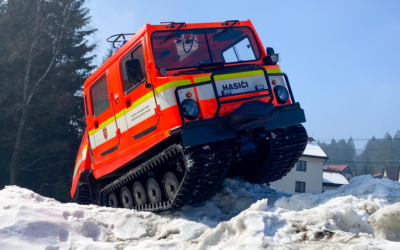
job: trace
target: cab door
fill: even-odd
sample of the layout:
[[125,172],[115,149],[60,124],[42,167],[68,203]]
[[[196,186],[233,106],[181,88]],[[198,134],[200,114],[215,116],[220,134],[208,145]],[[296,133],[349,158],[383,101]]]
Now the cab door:
[[[129,133],[133,138],[137,140],[155,130],[159,120],[159,116],[156,112],[156,108],[157,106],[150,78],[150,74],[147,74],[146,67],[147,58],[145,54],[145,41],[143,37],[121,60],[121,66],[123,90],[124,94],[125,116]],[[142,76],[142,80],[138,82],[133,81],[129,81],[126,64],[127,60],[138,59],[140,62]]]
[[91,129],[89,132],[89,135],[94,143],[96,144],[91,146],[103,157],[117,150],[121,139],[117,135],[117,130],[118,128],[116,122],[113,104],[110,101],[110,89],[109,85],[108,76],[106,72],[105,74],[100,77],[91,85],[89,90],[92,110]]

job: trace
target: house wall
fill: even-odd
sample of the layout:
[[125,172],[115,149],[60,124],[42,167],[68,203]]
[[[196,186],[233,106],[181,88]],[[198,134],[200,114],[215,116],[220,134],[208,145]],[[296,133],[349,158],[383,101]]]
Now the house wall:
[[321,193],[322,191],[323,169],[323,165],[324,159],[315,158],[307,157],[301,157],[299,161],[306,161],[307,163],[306,172],[296,170],[296,166],[292,168],[292,170],[284,177],[280,180],[270,183],[270,186],[280,191],[283,191],[294,194],[295,193],[295,185],[296,181],[306,182],[305,193]]
[[339,187],[326,186],[322,186],[322,192],[325,192],[327,190],[334,190],[338,188]]

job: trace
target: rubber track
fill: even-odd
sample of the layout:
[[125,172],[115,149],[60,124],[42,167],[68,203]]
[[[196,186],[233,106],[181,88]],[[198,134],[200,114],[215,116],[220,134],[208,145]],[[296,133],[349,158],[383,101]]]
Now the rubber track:
[[252,182],[257,183],[267,183],[275,181],[280,179],[287,175],[297,162],[301,156],[307,144],[308,138],[307,132],[302,125],[296,125],[281,129],[277,129],[272,131],[274,135],[269,139],[273,141],[269,142],[267,139],[264,143],[271,143],[270,158],[266,161],[269,161],[258,175]]
[[118,191],[127,184],[131,184],[136,180],[150,171],[153,171],[167,161],[181,159],[186,170],[177,193],[172,201],[164,201],[154,204],[148,204],[133,207],[133,209],[141,211],[157,211],[172,210],[189,205],[203,202],[212,197],[223,181],[230,166],[231,160],[231,151],[229,147],[226,143],[219,142],[206,145],[197,146],[185,149],[180,145],[173,145],[163,151],[146,162],[128,172],[100,190],[98,203],[103,206],[107,205],[107,195],[116,190],[117,198],[119,195]]

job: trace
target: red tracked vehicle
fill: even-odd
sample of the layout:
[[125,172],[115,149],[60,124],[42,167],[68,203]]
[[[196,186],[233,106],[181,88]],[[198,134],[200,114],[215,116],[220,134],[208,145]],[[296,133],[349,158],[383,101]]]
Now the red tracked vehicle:
[[157,25],[147,24],[122,45],[110,58],[84,82],[84,100],[87,129],[84,134],[75,167],[71,192],[71,200],[83,204],[97,204],[106,206],[130,208],[138,210],[157,211],[168,210],[205,201],[213,195],[226,176],[238,176],[252,183],[267,183],[280,179],[288,173],[300,157],[307,143],[307,134],[301,123],[305,122],[304,112],[294,98],[287,75],[282,73],[277,63],[279,58],[272,48],[265,50],[251,22],[234,20],[225,22],[196,24],[172,23]]

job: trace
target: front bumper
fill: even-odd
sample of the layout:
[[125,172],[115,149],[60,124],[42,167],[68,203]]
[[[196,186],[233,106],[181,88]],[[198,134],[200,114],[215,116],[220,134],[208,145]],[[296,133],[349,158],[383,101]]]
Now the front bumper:
[[[271,104],[261,102],[264,104],[255,103],[262,106],[256,109],[250,105],[243,106],[247,104],[245,103],[228,116],[205,120],[190,122],[185,122],[186,125],[181,134],[184,147],[188,147],[213,142],[226,140],[236,138],[239,131],[263,127],[266,130],[271,130],[279,128],[282,128],[306,122],[305,114],[299,103],[275,107],[265,106],[263,105],[273,105]],[[260,101],[251,101],[247,103],[258,102]],[[257,109],[257,113],[253,111]]]

